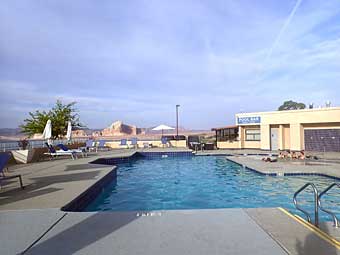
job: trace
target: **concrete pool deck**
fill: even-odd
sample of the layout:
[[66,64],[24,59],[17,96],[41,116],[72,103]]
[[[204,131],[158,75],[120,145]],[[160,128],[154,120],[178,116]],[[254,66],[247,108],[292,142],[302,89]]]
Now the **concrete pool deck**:
[[0,212],[0,220],[1,224],[0,237],[2,243],[0,247],[0,254],[119,254],[236,254],[270,255],[291,254],[307,255],[325,254],[329,255],[340,254],[339,248],[309,229],[288,216],[277,208],[268,208],[266,209],[225,209],[203,210],[179,210],[144,212],[85,212],[81,213],[63,212],[54,209],[5,211]]
[[88,164],[89,160],[94,159],[96,156],[85,158],[81,158],[77,160],[71,160],[68,158],[29,164],[14,168],[9,167],[9,175],[14,174],[21,174],[26,189],[21,190],[16,180],[11,180],[0,190],[0,210],[31,209],[56,208],[60,208],[65,205],[85,191],[103,177],[111,172],[114,167],[111,166]]
[[226,158],[232,161],[264,174],[276,174],[279,176],[286,174],[295,174],[299,173],[308,174],[318,174],[330,176],[340,178],[340,164],[332,161],[327,161],[309,160],[305,161],[295,160],[284,160],[276,162],[266,162],[262,160],[262,157],[252,156],[248,156],[236,155],[234,156],[226,156]]
[[[25,251],[25,254],[75,254],[112,253],[119,254],[284,254],[340,254],[339,245],[333,244],[323,238],[316,232],[297,221],[287,214],[276,208],[195,210],[177,210],[149,212],[64,212],[60,209],[110,173],[115,167],[88,163],[100,158],[122,158],[132,156],[137,150],[116,150],[107,152],[101,152],[73,161],[68,158],[25,165],[10,167],[10,174],[22,174],[26,190],[21,190],[17,182],[13,179],[0,190],[0,254],[19,254]],[[328,223],[321,226],[325,231],[333,236],[340,236],[339,231],[332,228]],[[154,152],[172,151],[182,151],[177,149],[161,149],[148,149]],[[248,158],[247,164],[252,164],[255,158]],[[267,163],[259,161],[267,166],[272,166],[276,163]],[[239,156],[234,156],[233,160],[244,160]]]

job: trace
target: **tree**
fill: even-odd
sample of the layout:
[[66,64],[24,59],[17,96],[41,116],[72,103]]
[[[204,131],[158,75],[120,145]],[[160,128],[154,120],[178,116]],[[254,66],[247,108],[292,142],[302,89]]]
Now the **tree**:
[[303,103],[293,102],[295,101],[290,100],[289,101],[285,101],[278,109],[278,111],[291,110],[305,109],[306,107],[307,106]]
[[71,121],[72,127],[77,128],[84,127],[79,120],[79,116],[76,109],[74,107],[77,102],[72,102],[68,104],[64,104],[59,100],[57,100],[56,104],[51,110],[47,111],[40,111],[38,110],[34,112],[29,112],[30,117],[24,120],[24,124],[21,125],[22,132],[30,136],[32,136],[37,133],[43,133],[47,120],[50,119],[52,123],[52,136],[55,140],[55,138],[59,138],[66,135],[67,129],[68,121]]

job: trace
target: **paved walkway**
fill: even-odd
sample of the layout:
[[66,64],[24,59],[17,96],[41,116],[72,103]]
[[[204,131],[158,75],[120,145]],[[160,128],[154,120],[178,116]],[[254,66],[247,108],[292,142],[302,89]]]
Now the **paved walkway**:
[[234,209],[159,211],[145,213],[135,212],[127,212],[67,213],[52,209],[0,212],[1,227],[0,232],[0,254],[48,254],[132,254],[227,254],[278,255],[283,254],[315,255],[325,254],[329,255],[340,254],[340,250],[314,232],[302,225],[297,223],[278,209]]

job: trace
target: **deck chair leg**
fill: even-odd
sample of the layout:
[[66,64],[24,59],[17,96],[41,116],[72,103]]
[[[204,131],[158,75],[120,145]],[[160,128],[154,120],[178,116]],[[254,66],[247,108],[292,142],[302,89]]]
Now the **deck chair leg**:
[[24,187],[21,175],[18,176],[21,188],[24,189]]

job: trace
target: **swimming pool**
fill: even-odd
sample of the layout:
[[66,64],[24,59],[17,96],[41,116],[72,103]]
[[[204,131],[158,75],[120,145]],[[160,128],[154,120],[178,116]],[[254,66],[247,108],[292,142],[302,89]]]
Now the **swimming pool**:
[[[102,192],[84,211],[126,211],[186,209],[231,208],[283,207],[297,214],[292,202],[293,193],[307,182],[313,182],[321,191],[335,180],[319,176],[297,176],[287,177],[265,176],[244,168],[235,163],[228,161],[225,157],[217,156],[202,157],[197,156],[193,157],[173,157],[153,159],[138,159],[131,162],[120,164],[118,168],[117,179],[104,188]],[[340,214],[340,195],[331,191],[324,206]],[[311,192],[299,195],[300,204],[312,212],[313,196]],[[321,219],[331,220],[327,215],[321,213]]]

